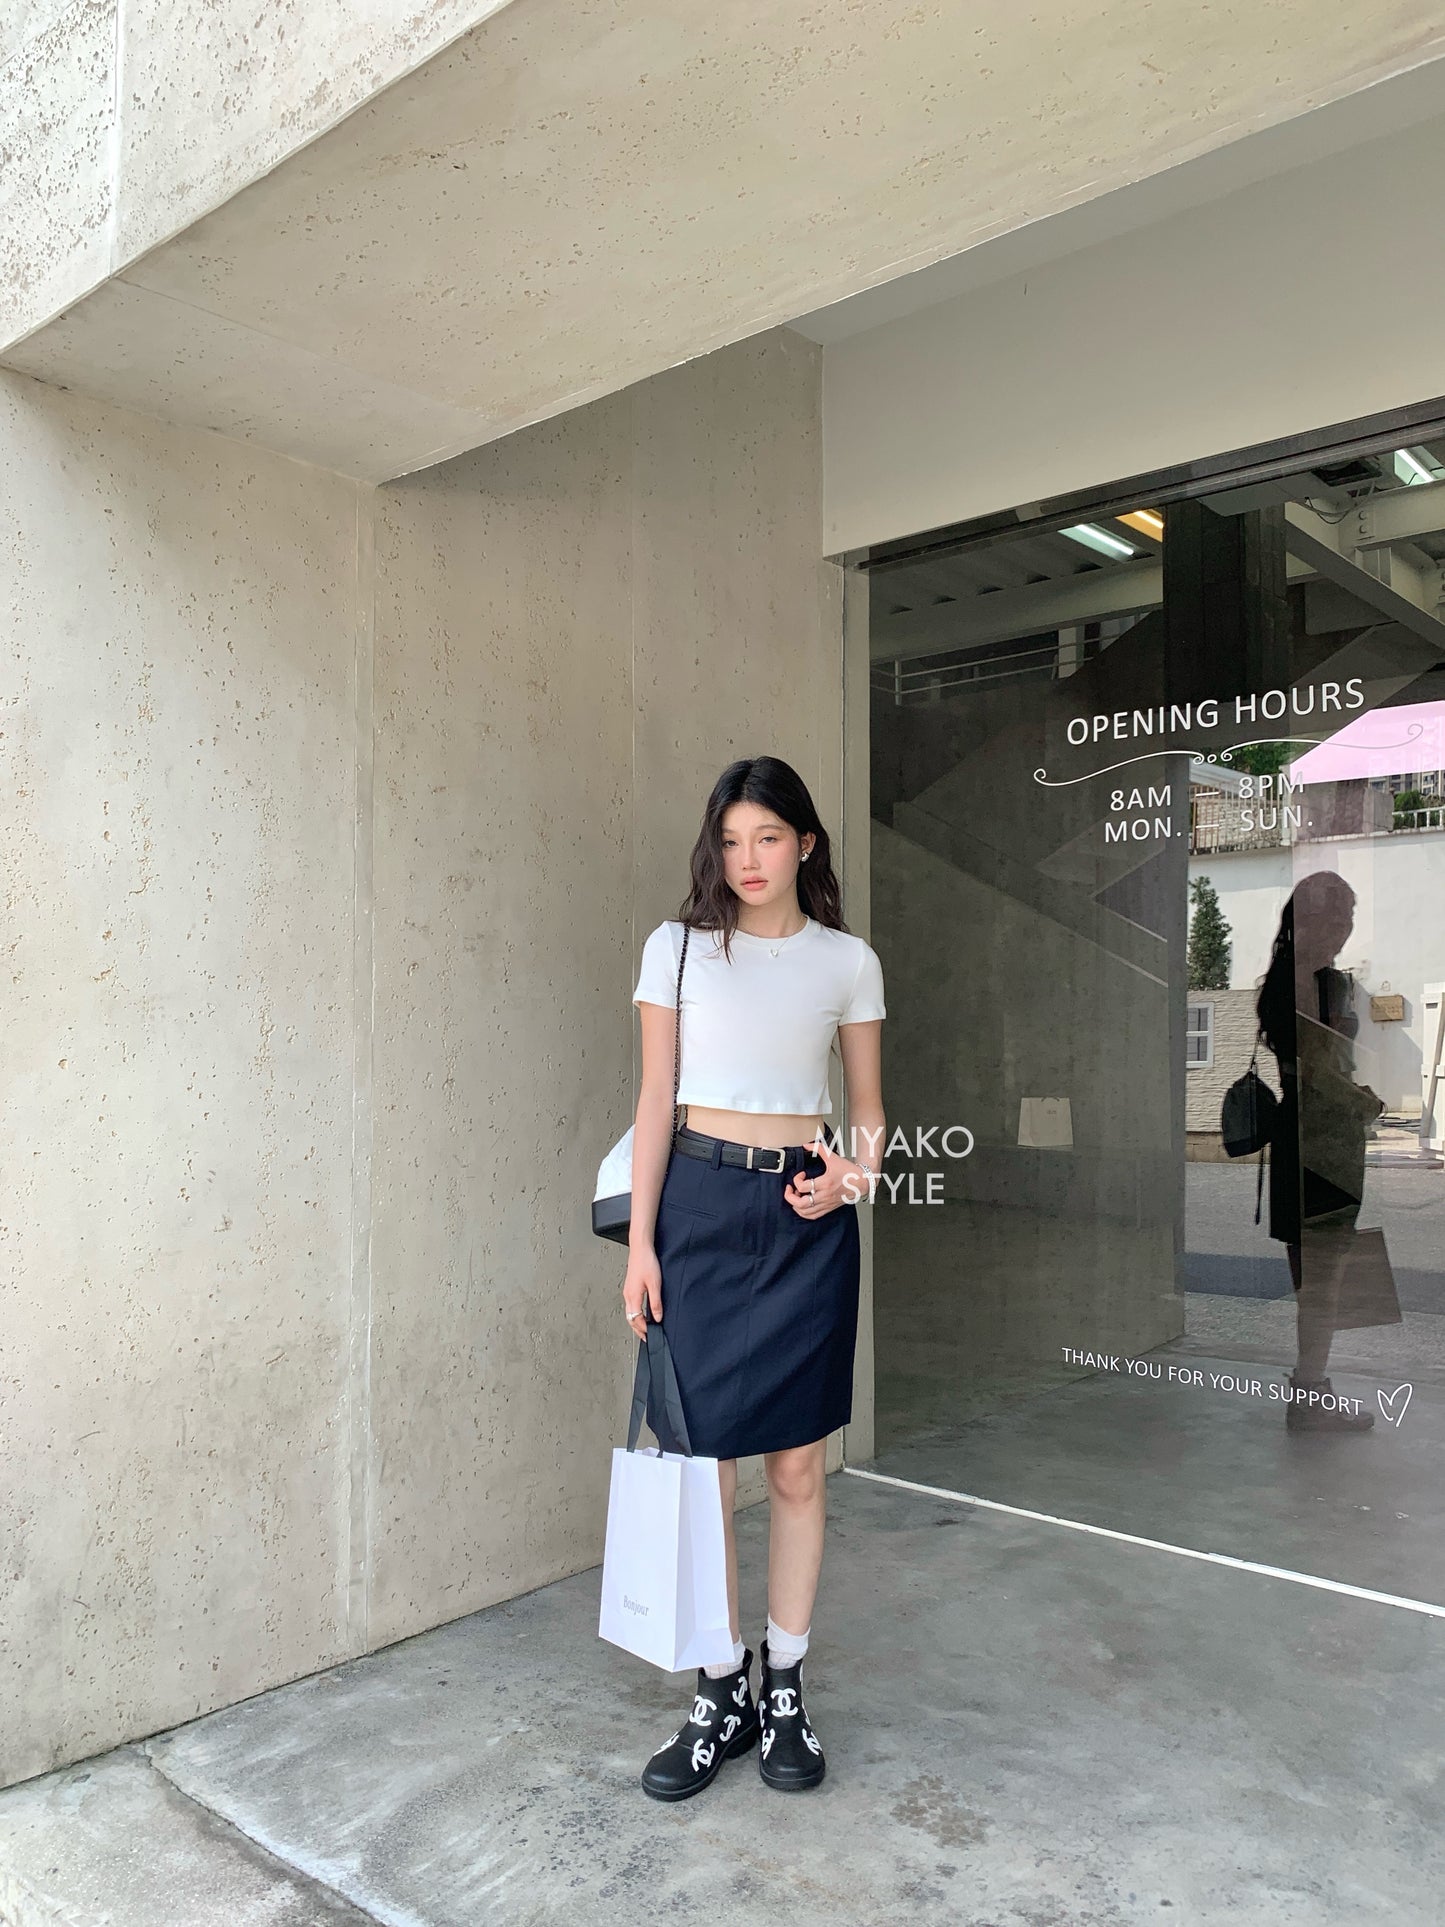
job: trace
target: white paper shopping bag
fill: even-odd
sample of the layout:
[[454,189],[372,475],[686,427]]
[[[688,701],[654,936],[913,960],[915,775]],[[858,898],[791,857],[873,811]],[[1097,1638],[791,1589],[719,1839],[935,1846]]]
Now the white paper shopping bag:
[[1023,1097],[1020,1101],[1018,1140],[1020,1146],[1043,1148],[1072,1148],[1074,1143],[1071,1113],[1071,1100],[1067,1097]]
[[[613,1450],[598,1635],[669,1672],[732,1660],[733,1645],[729,1621],[722,1508],[717,1458],[691,1455],[671,1361],[659,1326],[649,1324],[648,1344],[640,1350],[627,1447]],[[653,1403],[671,1443],[680,1443],[684,1450],[636,1449],[650,1378],[658,1385]]]
[[614,1449],[598,1635],[668,1672],[732,1660],[733,1644],[729,1624],[721,1500],[716,1459],[662,1453],[653,1447],[636,1450]]

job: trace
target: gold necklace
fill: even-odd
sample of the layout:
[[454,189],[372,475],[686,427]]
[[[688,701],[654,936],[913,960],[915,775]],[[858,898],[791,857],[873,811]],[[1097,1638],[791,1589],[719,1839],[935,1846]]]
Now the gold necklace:
[[769,942],[770,955],[775,958],[779,955],[782,948],[795,937],[801,934],[808,926],[808,920],[805,915],[805,920],[799,931],[791,933],[775,945]]

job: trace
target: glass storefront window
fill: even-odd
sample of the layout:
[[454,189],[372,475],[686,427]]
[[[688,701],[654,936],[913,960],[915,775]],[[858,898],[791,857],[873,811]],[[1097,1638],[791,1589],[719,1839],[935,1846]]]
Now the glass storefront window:
[[868,564],[873,937],[890,986],[885,1066],[893,1192],[874,1212],[877,1470],[1001,1502],[1428,1602],[1445,1602],[1439,1523],[1445,1396],[1445,629],[1439,614],[1445,527],[1445,443],[1421,441],[1408,468],[1386,450],[1200,496],[1153,498],[980,540],[938,538]]

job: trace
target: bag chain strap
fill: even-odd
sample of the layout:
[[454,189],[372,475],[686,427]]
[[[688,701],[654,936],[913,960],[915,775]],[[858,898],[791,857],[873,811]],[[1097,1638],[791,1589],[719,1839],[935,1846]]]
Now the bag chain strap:
[[674,1134],[678,1128],[678,1106],[677,1097],[680,1079],[680,1045],[681,991],[690,927],[684,920],[684,935],[677,976],[675,1027],[673,1116],[672,1126]]

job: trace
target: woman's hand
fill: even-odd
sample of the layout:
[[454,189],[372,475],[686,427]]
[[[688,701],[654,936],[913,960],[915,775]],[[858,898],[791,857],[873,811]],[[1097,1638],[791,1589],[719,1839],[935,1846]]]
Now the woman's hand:
[[645,1305],[650,1305],[652,1320],[658,1323],[662,1322],[661,1269],[654,1247],[634,1250],[629,1248],[628,1264],[623,1286],[623,1303],[630,1327],[641,1340],[646,1337]]
[[[785,1198],[799,1216],[810,1219],[817,1218],[842,1206],[850,1206],[871,1194],[870,1181],[859,1165],[835,1152],[820,1138],[808,1147],[813,1154],[824,1161],[826,1169],[814,1179],[801,1170],[795,1172],[784,1192]],[[845,1178],[854,1180],[848,1190],[844,1189]]]

